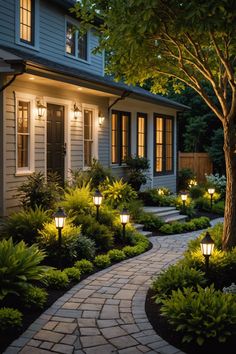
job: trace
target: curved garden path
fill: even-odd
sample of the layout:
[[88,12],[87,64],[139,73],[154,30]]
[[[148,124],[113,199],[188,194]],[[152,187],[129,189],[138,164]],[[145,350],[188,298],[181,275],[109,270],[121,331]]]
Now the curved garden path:
[[[145,299],[152,277],[170,264],[175,263],[182,255],[188,241],[198,235],[200,231],[186,234],[160,237],[150,237],[154,247],[149,251],[137,257],[122,262],[90,276],[74,287],[58,300],[47,310],[16,340],[6,349],[5,354],[19,353],[42,354],[54,353],[75,354],[136,354],[143,353],[152,354],[156,353],[163,354],[183,354],[180,350],[170,345],[156,334],[148,320],[145,311]],[[214,223],[223,220],[218,218]]]

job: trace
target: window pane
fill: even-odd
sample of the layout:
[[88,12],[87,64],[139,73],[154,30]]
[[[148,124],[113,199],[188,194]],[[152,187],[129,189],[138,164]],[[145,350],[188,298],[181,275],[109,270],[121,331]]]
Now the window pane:
[[89,167],[87,166],[91,166],[93,153],[93,115],[92,111],[88,110],[85,110],[84,113],[84,166]]
[[34,11],[33,4],[32,0],[20,0],[20,40],[28,43],[33,44],[33,25]]
[[121,143],[121,159],[123,163],[129,155],[129,116],[125,115],[122,115],[122,121],[121,130],[122,134]]
[[75,30],[74,26],[70,23],[67,23],[66,41],[66,53],[75,56]]
[[87,60],[87,34],[82,35],[78,34],[78,58],[85,60]]
[[165,133],[166,137],[166,171],[171,171],[173,168],[173,130],[173,121],[170,119],[166,119],[166,129]]
[[111,145],[111,149],[112,149],[111,153],[111,157],[112,163],[118,163],[118,118],[117,114],[112,114],[112,128]]
[[27,102],[19,101],[18,105],[17,118],[17,154],[18,158],[17,165],[19,167],[29,167],[29,140],[30,136],[29,134],[30,104]]
[[146,117],[142,116],[138,116],[137,123],[137,153],[138,157],[145,157],[146,153],[146,125],[145,123]]

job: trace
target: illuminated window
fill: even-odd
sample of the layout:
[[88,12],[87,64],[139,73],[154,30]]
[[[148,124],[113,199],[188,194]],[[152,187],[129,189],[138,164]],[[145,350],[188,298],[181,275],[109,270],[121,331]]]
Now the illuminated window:
[[113,164],[120,164],[125,161],[128,156],[130,156],[130,113],[118,111],[113,111],[112,114],[112,125],[111,148],[111,159]]
[[163,117],[158,115],[154,117],[154,170],[156,174],[167,173],[173,173],[173,119],[170,117]]
[[17,167],[20,168],[28,168],[29,166],[29,162],[30,130],[30,102],[18,101],[17,122]]
[[84,60],[88,60],[87,47],[87,33],[83,35],[80,35],[79,31],[80,30],[76,29],[76,26],[69,22],[67,22],[66,27],[66,53],[76,58]]
[[87,167],[91,166],[92,162],[93,154],[93,112],[90,110],[85,110],[84,113],[84,166]]
[[137,156],[140,157],[146,157],[147,155],[147,116],[146,114],[138,113],[137,116]]
[[34,45],[34,1],[30,0],[20,0],[20,41],[23,42]]

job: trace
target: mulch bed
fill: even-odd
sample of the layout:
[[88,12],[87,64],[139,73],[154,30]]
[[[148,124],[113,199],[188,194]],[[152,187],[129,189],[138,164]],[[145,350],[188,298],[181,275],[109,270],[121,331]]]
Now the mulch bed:
[[188,354],[221,354],[225,353],[227,354],[231,354],[235,353],[236,343],[236,338],[233,338],[226,343],[222,344],[217,341],[212,341],[207,345],[199,346],[193,343],[189,344],[183,344],[181,340],[183,338],[177,332],[173,330],[164,317],[160,315],[160,305],[156,304],[152,298],[154,293],[149,289],[146,299],[145,308],[147,316],[154,329],[157,333],[159,335],[170,344]]

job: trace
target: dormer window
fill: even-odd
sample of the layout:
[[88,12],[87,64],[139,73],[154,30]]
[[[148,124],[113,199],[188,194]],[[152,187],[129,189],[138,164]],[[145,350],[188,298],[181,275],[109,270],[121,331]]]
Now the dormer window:
[[26,43],[30,45],[34,45],[34,20],[35,14],[34,1],[32,0],[20,0],[20,41],[24,43]]
[[81,59],[86,61],[88,60],[87,47],[87,33],[83,35],[80,34],[78,29],[76,29],[76,26],[70,22],[66,22],[66,54],[67,54],[74,57],[78,59]]

